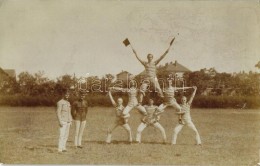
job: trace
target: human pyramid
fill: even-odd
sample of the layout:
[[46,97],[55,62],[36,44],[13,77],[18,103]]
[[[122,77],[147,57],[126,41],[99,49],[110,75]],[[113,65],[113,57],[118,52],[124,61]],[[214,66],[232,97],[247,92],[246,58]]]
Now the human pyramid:
[[[117,127],[121,126],[127,131],[129,144],[133,142],[132,132],[128,122],[131,110],[136,109],[141,113],[143,117],[139,126],[138,127],[135,142],[141,143],[141,134],[144,129],[149,126],[152,126],[160,130],[163,138],[163,143],[167,144],[167,139],[165,131],[163,127],[159,122],[161,115],[167,107],[173,108],[178,116],[178,124],[174,129],[171,144],[176,145],[177,135],[185,125],[192,129],[196,135],[196,145],[201,145],[201,141],[200,136],[195,126],[192,121],[190,114],[190,108],[197,89],[197,86],[189,87],[173,87],[171,78],[168,81],[168,86],[162,90],[160,87],[156,73],[156,66],[166,55],[169,51],[175,39],[173,37],[168,48],[162,56],[157,60],[153,61],[153,55],[148,53],[147,57],[148,61],[144,61],[139,58],[136,52],[131,45],[128,39],[124,40],[123,42],[126,46],[130,45],[135,56],[145,68],[145,77],[139,89],[136,87],[135,81],[130,80],[129,84],[130,84],[129,88],[113,87],[109,88],[108,94],[116,113],[116,120],[113,125],[108,131],[105,142],[110,145],[112,138],[112,133]],[[58,148],[58,152],[66,152],[66,143],[69,135],[69,131],[73,118],[76,127],[74,144],[76,148],[83,148],[82,143],[82,138],[86,122],[86,117],[88,110],[88,103],[84,100],[85,96],[85,92],[81,93],[79,99],[72,104],[72,110],[69,100],[68,102],[69,93],[65,92],[62,99],[57,104],[57,115],[60,128],[60,132]],[[143,99],[151,84],[154,88],[158,95],[163,101],[159,106],[154,105],[154,100],[149,97],[147,105],[143,105]],[[189,100],[183,95],[181,99],[181,104],[178,104],[175,98],[175,92],[180,89],[184,90],[189,89],[193,89],[193,92]],[[112,94],[115,91],[120,91],[128,94],[128,102],[126,107],[123,106],[123,99],[120,97],[115,101]]]
[[[166,144],[167,140],[166,134],[163,126],[159,123],[160,115],[164,112],[165,108],[169,107],[173,108],[178,116],[178,120],[179,124],[175,127],[171,144],[173,145],[176,144],[177,136],[185,124],[189,127],[195,132],[196,136],[196,145],[201,145],[201,142],[199,134],[196,128],[191,119],[190,112],[190,107],[197,90],[197,86],[189,87],[184,87],[180,88],[172,86],[172,82],[171,78],[168,82],[168,87],[163,90],[160,87],[156,73],[156,66],[166,55],[169,51],[175,39],[173,38],[168,48],[162,56],[157,60],[153,61],[153,55],[148,53],[147,57],[148,61],[147,62],[140,59],[127,38],[123,42],[126,46],[130,45],[134,54],[139,61],[145,68],[145,77],[140,88],[139,89],[135,87],[135,83],[130,80],[130,88],[123,88],[115,87],[109,88],[109,96],[113,106],[115,107],[116,113],[116,120],[114,126],[110,129],[108,129],[108,133],[106,143],[111,143],[112,133],[118,126],[122,126],[128,133],[129,143],[132,143],[133,139],[131,129],[128,123],[128,119],[130,118],[130,110],[137,109],[143,116],[141,122],[137,129],[136,140],[137,143],[141,143],[141,134],[144,129],[148,126],[153,126],[161,131],[163,139],[163,143]],[[162,98],[164,102],[158,106],[154,105],[154,100],[150,98],[147,105],[142,104],[145,94],[149,85],[152,85],[160,98]],[[190,88],[194,89],[194,90],[188,102],[186,96],[182,96],[181,103],[182,104],[178,104],[175,98],[175,91],[179,89],[185,90]],[[128,103],[126,107],[123,106],[123,100],[121,97],[117,99],[117,103],[113,98],[112,91],[119,91],[124,92],[128,94]]]

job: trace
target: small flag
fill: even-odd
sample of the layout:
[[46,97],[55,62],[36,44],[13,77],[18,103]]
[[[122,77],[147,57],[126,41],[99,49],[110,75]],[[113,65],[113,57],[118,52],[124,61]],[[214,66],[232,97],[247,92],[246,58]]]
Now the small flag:
[[174,41],[175,39],[175,36],[170,43],[171,46]]
[[130,43],[127,37],[123,42],[126,47],[129,45],[130,45]]

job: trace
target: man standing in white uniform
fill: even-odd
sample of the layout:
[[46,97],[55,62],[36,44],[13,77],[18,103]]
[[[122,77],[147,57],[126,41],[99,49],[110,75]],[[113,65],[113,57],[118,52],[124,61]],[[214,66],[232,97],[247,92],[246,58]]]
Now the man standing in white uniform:
[[194,86],[194,91],[188,102],[187,103],[187,98],[184,96],[182,97],[181,102],[182,102],[181,107],[184,112],[183,119],[185,123],[186,124],[177,124],[177,125],[174,130],[173,134],[172,145],[175,145],[177,140],[177,136],[178,134],[182,129],[185,125],[186,125],[194,131],[196,135],[196,143],[197,145],[201,145],[201,141],[200,136],[195,126],[192,121],[190,113],[190,107],[192,103],[194,97],[196,93],[197,87]]
[[69,94],[68,92],[64,92],[63,97],[60,101],[57,102],[57,111],[56,111],[58,119],[59,125],[59,129],[60,133],[58,147],[58,152],[66,152],[66,143],[68,139],[69,133],[70,128],[72,120],[71,111],[71,106],[68,100],[69,96]]

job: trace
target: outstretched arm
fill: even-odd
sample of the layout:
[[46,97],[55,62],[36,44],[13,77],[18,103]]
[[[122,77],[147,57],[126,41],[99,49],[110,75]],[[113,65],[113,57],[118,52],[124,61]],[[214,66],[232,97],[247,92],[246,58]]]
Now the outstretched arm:
[[184,90],[194,88],[192,87],[177,87],[174,89],[179,90]]
[[139,60],[140,63],[144,65],[144,63],[139,57],[134,49],[132,47],[133,52],[138,60]]
[[197,89],[197,87],[195,86],[193,86],[194,91],[193,92],[188,102],[188,103],[190,106],[195,96]]
[[123,92],[127,92],[127,88],[113,87],[112,86],[110,90],[115,90]]
[[117,105],[111,93],[111,91],[108,92],[110,100],[111,101],[113,106],[116,107]]
[[170,47],[171,47],[173,42],[175,39],[176,38],[173,38],[170,44],[170,45],[163,55],[157,60],[155,62],[156,65],[164,58],[169,51]]
[[159,65],[159,63],[166,55],[169,51],[170,46],[166,51],[160,58],[155,61],[156,66],[158,63]]

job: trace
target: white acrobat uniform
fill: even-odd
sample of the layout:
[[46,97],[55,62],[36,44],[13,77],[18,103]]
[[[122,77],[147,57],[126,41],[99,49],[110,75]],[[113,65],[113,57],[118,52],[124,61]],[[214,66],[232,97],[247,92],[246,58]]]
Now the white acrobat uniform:
[[161,133],[163,138],[163,141],[166,142],[166,134],[164,129],[162,125],[159,123],[160,115],[158,114],[162,113],[159,111],[157,106],[151,105],[153,106],[144,106],[145,110],[146,108],[147,115],[143,118],[141,123],[138,127],[137,130],[136,141],[139,143],[141,143],[141,134],[142,132],[146,127],[151,125],[160,130]]
[[152,84],[154,87],[156,91],[157,93],[158,91],[159,96],[162,97],[163,95],[163,93],[160,87],[156,74],[156,63],[158,62],[154,61],[156,62],[146,62],[142,61],[143,66],[144,64],[145,70],[145,77],[142,84],[140,89],[143,94],[146,92],[148,85],[148,84]]
[[116,112],[116,119],[114,125],[111,130],[108,130],[108,134],[107,136],[106,143],[111,143],[112,136],[112,132],[118,127],[121,126],[127,131],[128,135],[129,142],[132,142],[132,136],[131,129],[128,123],[125,123],[125,121],[123,117],[123,114],[122,113],[125,107],[123,106],[116,106],[118,105],[115,106]]
[[182,130],[182,128],[186,125],[194,131],[196,135],[196,142],[197,144],[201,144],[201,141],[200,136],[197,129],[196,128],[193,122],[192,121],[190,113],[190,107],[192,102],[195,95],[195,91],[194,91],[190,99],[186,104],[182,104],[181,107],[182,109],[185,113],[182,118],[183,118],[183,120],[185,124],[177,124],[177,126],[175,128],[173,133],[172,144],[176,144],[177,138],[178,133]]
[[109,96],[112,103],[115,108],[116,112],[116,119],[114,124],[111,130],[109,128],[108,130],[108,134],[106,139],[106,143],[111,143],[112,136],[112,132],[118,127],[121,126],[127,131],[128,135],[129,142],[132,142],[132,136],[131,129],[129,125],[123,117],[123,111],[125,107],[122,105],[117,105],[112,96],[110,92],[109,91]]
[[164,94],[164,103],[159,106],[159,110],[162,110],[167,107],[173,107],[175,110],[180,112],[181,111],[181,107],[177,102],[175,98],[175,91],[174,87],[169,87],[165,89]]

